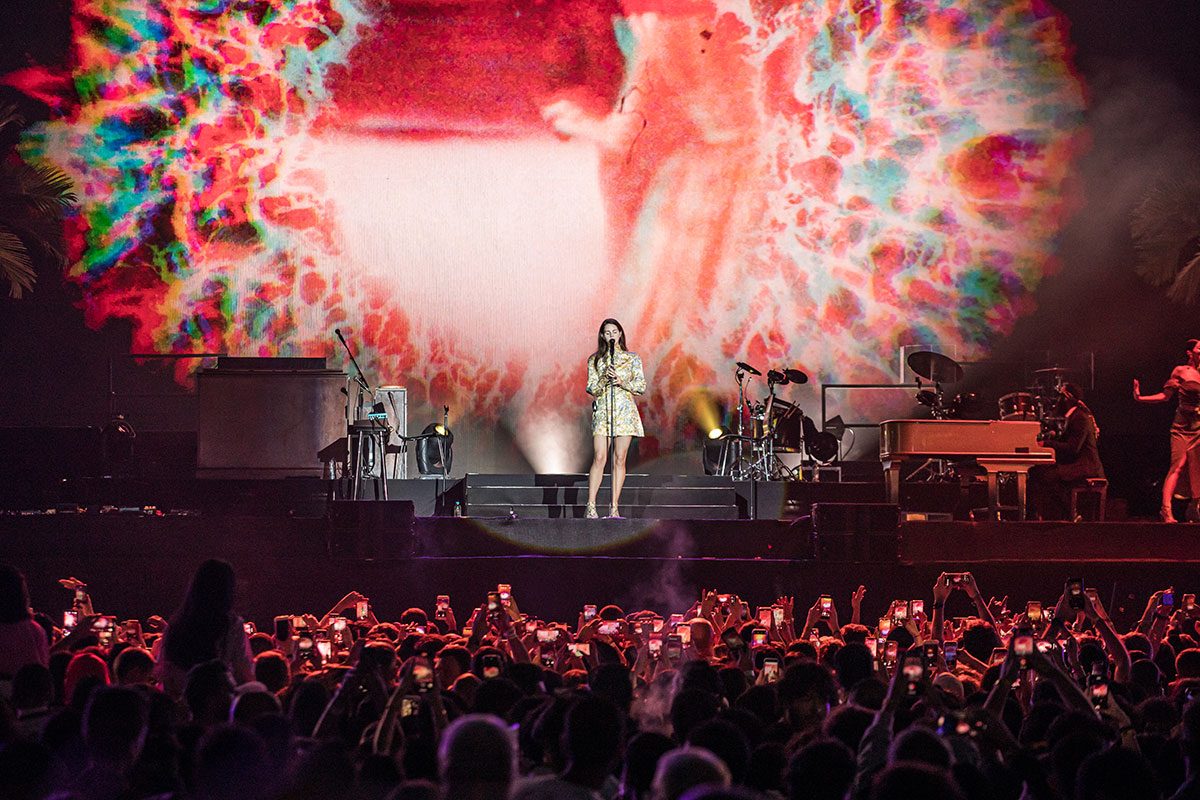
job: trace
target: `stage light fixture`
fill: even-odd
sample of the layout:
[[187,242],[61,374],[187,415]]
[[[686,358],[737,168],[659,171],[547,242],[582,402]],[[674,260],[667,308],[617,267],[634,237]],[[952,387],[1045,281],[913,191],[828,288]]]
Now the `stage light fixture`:
[[447,427],[437,423],[429,423],[422,432],[416,443],[416,458],[418,471],[422,477],[449,477],[452,461],[453,432]]
[[843,419],[839,414],[826,422],[823,430],[819,432],[812,430],[805,439],[805,446],[808,453],[813,460],[821,464],[828,464],[839,458],[841,453],[841,442],[847,429]]
[[829,464],[839,456],[839,439],[828,431],[816,432],[805,440],[805,448],[809,456],[815,461],[821,464]]
[[713,440],[720,439],[724,434],[724,430],[719,426],[710,429],[708,433],[708,439]]
[[706,475],[716,475],[720,473],[722,454],[726,445],[725,439],[712,439],[706,438],[701,445],[703,470]]

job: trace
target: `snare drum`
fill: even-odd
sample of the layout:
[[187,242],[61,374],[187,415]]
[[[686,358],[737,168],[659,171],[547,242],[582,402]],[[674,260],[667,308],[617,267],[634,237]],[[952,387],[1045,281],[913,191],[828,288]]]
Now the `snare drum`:
[[1036,421],[1039,417],[1039,408],[1037,399],[1033,394],[1026,392],[1013,392],[1000,397],[998,402],[999,410],[999,419],[1007,421]]

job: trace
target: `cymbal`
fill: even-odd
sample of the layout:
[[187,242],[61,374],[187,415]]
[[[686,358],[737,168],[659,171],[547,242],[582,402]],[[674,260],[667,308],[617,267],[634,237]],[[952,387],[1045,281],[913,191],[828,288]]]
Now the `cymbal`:
[[784,373],[792,384],[804,384],[808,382],[808,375],[801,370],[788,368],[783,370]]
[[957,362],[945,355],[930,351],[918,351],[910,354],[906,359],[908,367],[918,376],[937,383],[955,383],[963,378],[963,369]]
[[762,374],[759,370],[745,362],[739,362],[736,362],[736,366],[740,369],[754,376],[761,376]]
[[1056,366],[1033,371],[1035,375],[1056,376],[1071,374],[1077,372],[1075,369]]

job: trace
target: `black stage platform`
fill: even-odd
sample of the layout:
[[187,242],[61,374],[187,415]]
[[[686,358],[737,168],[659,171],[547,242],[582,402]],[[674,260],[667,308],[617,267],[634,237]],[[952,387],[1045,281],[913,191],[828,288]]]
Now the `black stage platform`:
[[[148,504],[160,509],[185,509],[213,515],[284,516],[320,516],[330,497],[345,493],[346,485],[310,477],[247,480],[199,479],[166,473],[161,475],[40,477],[21,476],[0,482],[0,510],[21,510],[84,506],[142,507]],[[885,493],[879,462],[856,462],[843,468],[841,481],[750,481],[711,476],[629,474],[622,496],[622,515],[641,519],[793,519],[807,515],[815,503],[882,503]],[[469,475],[459,478],[421,478],[386,481],[389,499],[412,501],[416,517],[452,516],[456,502],[464,514],[477,517],[517,515],[522,518],[582,519],[586,508],[586,475]],[[901,500],[904,507],[967,519],[972,509],[987,505],[986,489],[981,481],[965,490],[950,483],[907,483],[902,486]],[[380,481],[365,481],[362,487],[364,499],[375,500]],[[607,475],[597,501],[601,512],[606,510],[610,497]],[[1110,497],[1110,518],[1121,502]]]
[[468,475],[464,478],[388,481],[389,500],[331,501],[337,486],[319,479],[205,480],[179,476],[71,477],[0,485],[0,558],[25,570],[36,607],[57,611],[70,601],[55,581],[71,574],[88,582],[101,611],[129,616],[168,613],[176,606],[196,565],[209,556],[231,560],[239,575],[240,608],[262,625],[277,613],[323,610],[352,588],[371,596],[383,617],[395,618],[408,605],[430,606],[437,594],[450,594],[462,615],[499,582],[511,583],[528,612],[568,620],[587,602],[681,610],[704,587],[721,587],[760,605],[790,593],[804,602],[830,591],[841,604],[860,582],[868,586],[868,611],[882,612],[892,597],[923,596],[940,571],[974,570],[985,592],[1053,601],[1067,576],[1080,576],[1101,591],[1115,614],[1138,614],[1124,603],[1170,583],[1190,588],[1200,572],[1200,526],[1128,522],[1062,524],[965,521],[971,509],[986,504],[982,484],[963,490],[956,484],[906,484],[901,506],[958,518],[951,522],[903,522],[899,506],[885,504],[878,463],[843,470],[846,481],[755,482],[708,476],[629,475],[622,509],[629,520],[584,520],[585,475]]
[[1080,576],[1100,590],[1114,616],[1137,616],[1149,591],[1166,586],[1193,587],[1200,570],[1200,525],[1126,522],[1061,524],[990,522],[898,523],[894,505],[831,505],[801,520],[607,520],[416,517],[410,501],[336,503],[328,509],[251,515],[213,512],[158,516],[130,513],[0,515],[0,558],[26,571],[36,607],[56,611],[70,602],[55,580],[72,574],[88,582],[99,611],[127,616],[168,613],[176,606],[196,565],[209,556],[230,559],[239,573],[239,606],[262,625],[275,613],[323,610],[348,590],[357,589],[374,599],[381,617],[394,618],[408,605],[431,606],[436,594],[450,594],[462,615],[498,582],[510,582],[526,610],[547,618],[571,619],[585,602],[616,602],[627,608],[682,609],[703,586],[736,592],[753,604],[767,604],[780,594],[795,594],[802,603],[828,591],[842,604],[859,582],[868,585],[866,613],[881,613],[892,597],[924,596],[940,571],[973,570],[984,592],[1053,601],[1067,576]]

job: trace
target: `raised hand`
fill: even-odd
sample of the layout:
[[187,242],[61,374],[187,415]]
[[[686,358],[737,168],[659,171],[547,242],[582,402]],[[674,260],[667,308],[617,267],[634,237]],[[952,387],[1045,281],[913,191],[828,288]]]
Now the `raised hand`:
[[820,600],[819,597],[810,608],[807,613],[802,635],[807,635],[815,626],[817,621],[821,619]]
[[840,632],[841,628],[835,602],[832,602],[832,597],[829,612],[829,616],[827,619],[827,624],[829,625],[831,632],[834,636],[840,636]]
[[861,621],[861,605],[866,593],[866,586],[860,584],[856,590],[852,593],[850,602],[852,611],[851,624],[859,624]]
[[980,598],[980,592],[974,575],[970,572],[966,572],[960,585],[966,594],[973,600]]
[[784,610],[784,623],[790,623],[794,621],[794,596],[782,596],[777,599],[776,604],[781,606]]
[[948,573],[942,572],[935,581],[932,590],[933,599],[935,604],[944,604],[948,598],[952,591],[952,587],[948,585]]
[[[1094,621],[1099,619],[1104,620],[1108,620],[1108,614],[1099,596],[1085,591],[1084,594],[1084,612],[1087,617]],[[1157,595],[1161,597],[1161,591]]]

